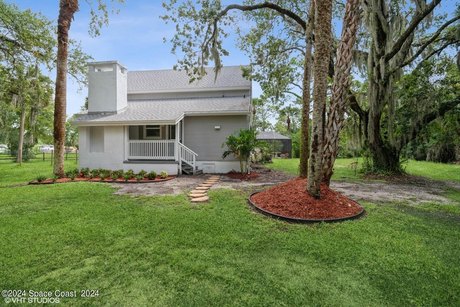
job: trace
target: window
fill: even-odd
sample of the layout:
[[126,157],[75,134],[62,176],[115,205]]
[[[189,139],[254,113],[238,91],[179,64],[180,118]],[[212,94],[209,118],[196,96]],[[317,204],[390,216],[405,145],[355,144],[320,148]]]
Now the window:
[[89,135],[90,143],[90,152],[104,152],[104,127],[99,127],[93,126],[95,127],[90,127]]
[[144,136],[145,138],[156,139],[160,139],[161,137],[161,130],[160,125],[146,125],[144,131]]

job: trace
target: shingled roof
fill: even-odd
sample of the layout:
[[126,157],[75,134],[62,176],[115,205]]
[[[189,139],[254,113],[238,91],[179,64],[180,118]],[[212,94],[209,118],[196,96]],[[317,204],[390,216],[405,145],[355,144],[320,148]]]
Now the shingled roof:
[[208,89],[212,90],[219,89],[249,89],[251,86],[251,81],[243,77],[241,66],[226,66],[221,69],[215,80],[214,68],[206,68],[207,74],[201,79],[192,83],[189,82],[189,77],[185,71],[167,70],[128,71],[128,94],[140,93],[171,92],[176,92],[200,90]]
[[127,108],[118,113],[96,113],[78,114],[74,122],[79,125],[104,124],[133,123],[141,124],[152,121],[173,123],[180,119],[183,115],[197,115],[201,114],[205,115],[220,114],[248,114],[250,105],[249,97],[218,97],[216,98],[168,99],[129,101]]
[[262,132],[258,132],[257,139],[264,140],[275,140],[286,139],[290,139],[289,137],[285,136],[273,131],[260,131]]

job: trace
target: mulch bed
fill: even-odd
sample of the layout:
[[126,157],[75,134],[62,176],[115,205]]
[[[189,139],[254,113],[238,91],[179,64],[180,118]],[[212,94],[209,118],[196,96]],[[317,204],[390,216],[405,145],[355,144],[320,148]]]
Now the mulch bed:
[[247,181],[256,179],[259,175],[258,173],[252,172],[248,174],[243,174],[239,172],[232,171],[228,173],[225,175],[233,179],[238,179],[243,181]]
[[55,180],[51,179],[47,179],[43,181],[39,182],[36,180],[29,182],[29,184],[52,184],[57,183],[80,182],[93,182],[116,183],[151,183],[162,182],[174,179],[176,176],[169,176],[163,179],[158,177],[152,180],[147,178],[142,179],[144,180],[130,179],[127,182],[124,178],[119,178],[115,180],[111,179],[106,179],[102,180],[98,177],[93,178],[77,177],[73,180],[69,178],[60,178]]
[[321,186],[321,199],[316,199],[311,196],[305,191],[307,182],[306,179],[296,178],[263,191],[252,195],[249,200],[258,208],[269,213],[282,217],[296,219],[303,219],[312,221],[319,220],[334,220],[354,217],[360,215],[364,210],[358,203],[324,185]]

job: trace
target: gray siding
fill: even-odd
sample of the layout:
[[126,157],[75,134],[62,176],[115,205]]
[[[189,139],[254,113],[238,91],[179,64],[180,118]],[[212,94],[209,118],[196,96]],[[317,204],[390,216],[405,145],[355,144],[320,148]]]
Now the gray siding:
[[251,93],[249,89],[247,90],[233,90],[211,91],[189,92],[182,92],[160,93],[138,94],[128,94],[128,101],[137,100],[144,100],[167,99],[190,98],[217,97],[240,97],[244,96],[249,97]]
[[[222,161],[222,154],[225,149],[221,145],[225,142],[226,137],[236,132],[241,129],[245,129],[249,128],[249,120],[248,116],[234,115],[236,116],[193,116],[185,118],[184,131],[184,144],[198,154],[197,161]],[[221,126],[220,130],[216,130],[214,126]],[[231,161],[232,157],[228,157],[224,161]]]

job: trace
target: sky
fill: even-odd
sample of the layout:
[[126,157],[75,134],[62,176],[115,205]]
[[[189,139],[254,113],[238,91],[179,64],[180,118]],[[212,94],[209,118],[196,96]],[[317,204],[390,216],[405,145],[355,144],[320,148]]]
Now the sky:
[[[159,17],[166,13],[161,4],[161,0],[125,0],[125,4],[118,4],[114,7],[119,8],[119,13],[110,15],[109,27],[102,27],[100,36],[92,38],[88,33],[90,18],[88,1],[81,0],[80,9],[76,14],[70,30],[70,38],[80,41],[83,51],[92,56],[96,61],[118,60],[129,70],[171,69],[178,59],[171,52],[171,44],[162,42],[164,37],[171,38],[175,32],[175,25],[166,23]],[[58,16],[59,0],[5,0],[7,2],[16,4],[20,9],[30,9],[35,12],[40,12],[49,19],[56,21]],[[70,116],[75,113],[79,112],[87,94],[86,87],[80,91],[77,83],[69,77],[67,93],[67,115]],[[236,47],[236,35],[231,35],[227,41],[225,47],[231,54],[223,59],[223,65],[249,65],[249,58]],[[261,91],[257,84],[253,84],[253,96],[258,97]],[[55,70],[48,73],[52,80],[55,80]]]
[[[114,7],[119,8],[119,13],[109,15],[110,23],[108,27],[102,27],[100,37],[91,37],[88,32],[90,20],[90,9],[88,2],[97,2],[97,0],[80,0],[80,9],[76,14],[70,30],[70,37],[75,40],[80,41],[83,51],[92,56],[97,61],[118,60],[129,70],[171,69],[178,59],[171,52],[171,44],[162,42],[164,37],[171,38],[175,32],[175,24],[167,24],[159,17],[166,13],[161,4],[162,0],[125,0],[125,4],[118,4]],[[35,12],[40,12],[47,17],[57,23],[59,0],[6,0],[6,2],[13,3],[22,9],[30,9]],[[80,90],[78,84],[72,79],[68,77],[67,104],[67,115],[69,116],[79,111],[84,102],[87,95],[87,88]],[[231,53],[223,59],[223,65],[246,65],[250,62],[248,57],[236,47],[236,34],[232,33],[224,42],[224,47]],[[451,15],[455,10],[458,0],[443,0],[436,10]],[[260,85],[253,82],[253,96],[258,97],[261,93]],[[341,21],[337,21],[333,24],[337,36],[341,30]],[[240,2],[242,0],[223,0],[224,4]],[[55,81],[55,71],[51,71],[48,76]]]

